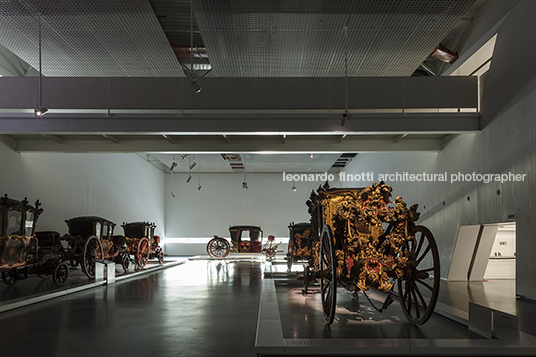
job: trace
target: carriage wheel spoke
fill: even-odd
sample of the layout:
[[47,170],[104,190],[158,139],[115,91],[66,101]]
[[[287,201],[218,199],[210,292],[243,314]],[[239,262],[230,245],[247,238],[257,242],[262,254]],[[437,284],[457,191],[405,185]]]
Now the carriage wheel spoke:
[[431,291],[433,291],[433,288],[428,284],[422,280],[421,279],[417,279],[414,281],[418,282],[426,287]]
[[412,283],[414,287],[414,290],[418,296],[421,302],[423,309],[426,310],[428,305],[427,304],[424,298],[419,289],[414,281]]
[[[412,286],[412,290],[411,293],[413,297],[416,313],[416,317],[419,318],[420,316],[420,312],[419,305],[417,299],[417,297],[415,291]],[[411,286],[411,283],[410,284]]]
[[[416,245],[413,246],[414,250],[411,251],[414,251],[416,256],[417,256],[420,251],[425,240],[425,238],[421,231],[420,238],[419,240],[418,238],[418,244],[416,250],[415,247]],[[415,236],[415,240],[417,241],[417,236]]]
[[420,257],[420,258],[417,259],[417,265],[422,261],[427,254],[431,250],[431,246],[429,244],[423,253]]

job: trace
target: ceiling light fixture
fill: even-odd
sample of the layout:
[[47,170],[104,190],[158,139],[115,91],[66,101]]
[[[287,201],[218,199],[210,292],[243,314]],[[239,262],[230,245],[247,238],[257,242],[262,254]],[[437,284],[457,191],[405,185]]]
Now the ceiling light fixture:
[[[198,170],[199,178],[197,191],[200,191],[202,187],[201,184],[201,166],[200,164]],[[199,156],[198,158],[201,163],[201,159]]]
[[171,195],[174,199],[175,197],[173,190],[174,185],[173,180],[173,171],[177,164],[175,160],[175,156],[173,156],[173,162],[170,168],[170,172],[171,190]]
[[181,160],[183,160],[187,157],[189,157],[189,154],[183,154],[185,155],[181,155],[180,159],[181,157]]
[[247,185],[246,172],[246,157],[244,156],[243,164],[244,170],[244,182],[243,180],[242,186],[245,190],[249,190],[248,183]]
[[186,183],[189,183],[190,182],[192,177],[190,173],[189,176],[187,179]]
[[201,91],[201,88],[196,81],[196,77],[193,71],[193,0],[190,0],[190,40],[191,44],[190,51],[190,67],[189,72],[187,76],[187,78],[190,84],[194,89],[195,92],[198,93]]
[[341,126],[345,126],[346,121],[350,119],[351,115],[351,114],[348,113],[348,53],[347,34],[348,26],[343,26],[345,41],[345,110],[342,116],[341,122]]
[[40,117],[49,111],[48,110],[47,108],[43,107],[42,102],[42,42],[41,19],[41,13],[39,13],[38,16],[38,32],[39,66],[39,107],[34,110],[34,112],[35,116]]
[[198,164],[194,161],[191,165],[190,163],[189,169],[191,170]]

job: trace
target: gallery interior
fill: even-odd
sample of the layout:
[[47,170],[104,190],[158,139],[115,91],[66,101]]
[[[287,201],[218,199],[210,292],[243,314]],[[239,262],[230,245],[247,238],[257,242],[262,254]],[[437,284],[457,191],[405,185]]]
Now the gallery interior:
[[535,221],[536,169],[536,33],[533,28],[536,2],[528,0],[355,1],[181,0],[80,1],[0,0],[0,274],[0,349],[26,356],[291,356],[536,355]]

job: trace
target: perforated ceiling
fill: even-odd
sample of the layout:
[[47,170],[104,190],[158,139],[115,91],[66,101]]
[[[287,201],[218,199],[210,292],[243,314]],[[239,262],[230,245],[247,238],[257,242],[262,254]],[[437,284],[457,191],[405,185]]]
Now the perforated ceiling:
[[348,1],[318,0],[287,0],[283,1],[263,0],[230,0],[226,1],[212,0],[194,1],[195,16],[216,77],[300,77],[345,76],[346,52],[348,57],[348,76],[409,76],[416,70],[474,2],[474,0],[443,0],[439,1],[407,0],[378,1],[374,0]]
[[0,2],[0,43],[35,68],[39,68],[39,13],[41,13],[42,35],[42,67],[44,76],[65,76],[156,77],[173,77],[185,76],[148,1],[144,0],[129,0],[95,1],[73,0],[69,1],[51,0],[14,0]]

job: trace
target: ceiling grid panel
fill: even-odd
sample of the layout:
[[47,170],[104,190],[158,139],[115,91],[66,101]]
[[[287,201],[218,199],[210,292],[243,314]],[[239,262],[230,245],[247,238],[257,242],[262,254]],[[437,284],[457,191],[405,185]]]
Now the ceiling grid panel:
[[[240,0],[219,1],[215,0],[194,1],[194,9],[203,40],[213,68],[212,76],[227,77],[343,77],[345,73],[345,53],[348,49],[348,75],[353,77],[392,76],[410,76],[428,56],[471,6],[475,0],[453,0],[431,1],[415,0],[367,1],[341,1],[313,0],[305,2],[296,0],[279,1],[263,0],[250,1]],[[343,29],[348,26],[347,34]]]
[[61,77],[65,76],[78,77],[182,77],[184,74],[150,5],[147,0],[113,0],[109,1],[83,0],[62,1],[58,0],[15,0],[1,3],[0,11],[0,43],[12,52],[35,68],[39,67],[39,47],[38,42],[39,14],[41,14],[42,34],[42,58],[43,75]]

